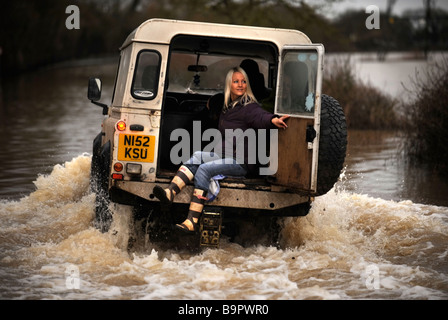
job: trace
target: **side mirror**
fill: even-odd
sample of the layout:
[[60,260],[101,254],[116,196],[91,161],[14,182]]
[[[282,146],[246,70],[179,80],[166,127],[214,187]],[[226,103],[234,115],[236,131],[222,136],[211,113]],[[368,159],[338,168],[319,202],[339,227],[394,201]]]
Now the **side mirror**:
[[101,96],[101,80],[98,78],[89,78],[88,87],[88,91],[87,96],[90,101],[94,104],[99,106],[103,108],[103,115],[106,115],[108,112],[108,106],[102,103],[96,102],[100,100]]
[[87,95],[89,100],[94,101],[99,101],[101,97],[101,80],[98,78],[89,78],[88,87],[88,93]]

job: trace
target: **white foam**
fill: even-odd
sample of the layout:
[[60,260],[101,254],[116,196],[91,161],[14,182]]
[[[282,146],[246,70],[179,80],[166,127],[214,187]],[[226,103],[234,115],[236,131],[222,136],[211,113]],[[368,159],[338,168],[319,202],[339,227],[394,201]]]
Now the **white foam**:
[[[8,298],[12,297],[46,299],[361,299],[447,299],[448,280],[446,261],[448,241],[448,208],[416,204],[410,201],[393,202],[336,189],[316,199],[308,217],[284,218],[280,248],[260,245],[245,248],[224,238],[219,249],[207,249],[197,254],[151,248],[129,253],[121,248],[110,234],[104,234],[93,228],[94,196],[89,190],[90,157],[84,154],[61,166],[56,166],[50,175],[39,177],[36,182],[37,190],[19,201],[1,201],[0,206],[1,240],[0,261],[3,281],[1,297]],[[68,265],[75,265],[80,271],[80,290],[71,290],[66,287],[66,269]],[[114,229],[125,231],[130,219],[117,220]],[[374,275],[368,271],[378,271],[379,287],[373,290],[370,281]]]

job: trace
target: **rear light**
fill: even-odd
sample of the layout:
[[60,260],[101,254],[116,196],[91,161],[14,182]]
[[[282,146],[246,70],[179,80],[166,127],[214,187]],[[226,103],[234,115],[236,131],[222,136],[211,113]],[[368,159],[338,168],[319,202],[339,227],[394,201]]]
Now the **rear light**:
[[114,169],[115,171],[120,172],[123,170],[123,164],[119,162],[118,162],[114,164]]
[[143,165],[139,164],[128,163],[126,166],[126,172],[129,174],[141,174],[142,170],[142,166]]
[[117,130],[122,131],[124,131],[126,128],[126,123],[123,121],[119,121],[116,126],[117,126]]
[[113,173],[112,175],[112,179],[117,180],[123,180],[123,174],[121,174]]

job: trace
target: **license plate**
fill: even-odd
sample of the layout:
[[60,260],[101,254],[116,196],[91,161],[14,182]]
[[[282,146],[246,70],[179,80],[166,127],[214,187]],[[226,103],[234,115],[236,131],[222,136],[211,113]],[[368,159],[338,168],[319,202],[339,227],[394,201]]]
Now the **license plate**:
[[155,136],[151,136],[130,134],[120,134],[119,137],[118,160],[121,161],[149,162],[154,162],[154,156]]

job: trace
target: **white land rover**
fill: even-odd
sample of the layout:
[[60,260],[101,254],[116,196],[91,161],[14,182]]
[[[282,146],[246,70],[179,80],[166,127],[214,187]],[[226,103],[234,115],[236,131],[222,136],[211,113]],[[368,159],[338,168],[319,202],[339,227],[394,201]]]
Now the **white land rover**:
[[[315,197],[327,193],[335,184],[341,172],[346,155],[347,133],[344,112],[337,101],[321,92],[324,51],[323,45],[312,43],[304,33],[294,30],[159,19],[151,19],[144,22],[129,35],[120,49],[120,58],[111,104],[100,103],[101,81],[97,78],[89,78],[88,97],[90,101],[102,107],[105,116],[99,133],[93,143],[91,185],[96,194],[96,227],[107,233],[114,226],[110,224],[126,215],[133,234],[143,234],[152,241],[162,243],[191,243],[203,246],[218,246],[221,233],[236,241],[245,242],[250,229],[255,231],[254,238],[276,241],[276,219],[286,216],[306,216]],[[210,98],[223,93],[226,72],[232,67],[239,66],[246,60],[256,66],[256,72],[246,70],[253,91],[264,108],[278,115],[289,114],[288,130],[280,130],[270,145],[270,174],[244,178],[228,177],[219,182],[220,190],[218,196],[204,207],[199,234],[186,240],[172,230],[171,226],[185,219],[194,185],[189,185],[177,196],[168,210],[164,210],[153,193],[155,184],[168,186],[181,163],[210,143],[203,135],[207,129],[216,128],[220,106],[206,105]],[[185,141],[184,136],[194,137]]]

